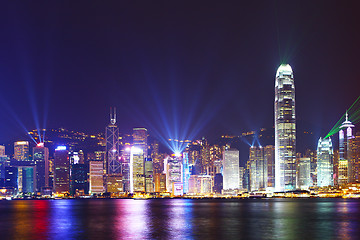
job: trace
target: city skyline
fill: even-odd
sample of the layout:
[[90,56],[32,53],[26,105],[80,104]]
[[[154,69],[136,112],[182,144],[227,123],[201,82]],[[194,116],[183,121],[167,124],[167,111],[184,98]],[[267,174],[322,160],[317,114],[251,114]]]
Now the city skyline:
[[298,239],[360,239],[360,102],[358,57],[360,53],[360,26],[359,3],[355,1],[287,1],[281,0],[245,1],[61,1],[5,1],[0,4],[0,226],[3,239]]
[[[292,66],[297,80],[297,125],[301,129],[315,128],[313,143],[315,149],[318,138],[325,135],[358,96],[355,86],[358,73],[355,56],[358,50],[359,33],[350,30],[357,25],[357,16],[349,5],[335,5],[331,2],[325,6],[318,4],[297,4],[263,3],[264,11],[251,3],[241,6],[235,4],[231,10],[228,6],[216,6],[209,3],[206,9],[194,3],[190,9],[187,5],[130,4],[121,7],[120,15],[116,10],[121,6],[110,7],[102,4],[97,10],[94,5],[73,5],[70,10],[60,3],[57,7],[50,3],[40,6],[32,5],[25,9],[13,2],[3,8],[8,13],[0,15],[5,37],[0,44],[3,51],[1,75],[4,83],[0,92],[4,117],[0,121],[0,143],[12,141],[9,136],[19,136],[32,129],[64,127],[89,132],[102,132],[108,121],[105,117],[112,105],[118,108],[118,124],[120,132],[130,132],[133,127],[145,127],[158,137],[182,139],[194,139],[204,136],[212,137],[227,134],[239,135],[241,131],[273,126],[273,81],[271,77],[279,64],[288,63]],[[285,15],[286,21],[281,21],[280,12]],[[347,91],[338,91],[341,78],[341,86]],[[248,19],[257,19],[254,23]],[[179,19],[185,20],[180,25]]]

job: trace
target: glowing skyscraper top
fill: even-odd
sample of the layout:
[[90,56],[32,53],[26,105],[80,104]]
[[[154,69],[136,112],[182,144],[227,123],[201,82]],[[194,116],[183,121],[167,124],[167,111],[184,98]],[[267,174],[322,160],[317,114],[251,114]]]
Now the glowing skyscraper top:
[[293,73],[291,66],[288,64],[281,64],[276,72],[275,89],[275,102],[274,106],[275,114],[275,190],[278,191],[290,190],[295,188],[296,184],[296,167],[295,163],[296,159],[296,130],[295,107],[295,89]]

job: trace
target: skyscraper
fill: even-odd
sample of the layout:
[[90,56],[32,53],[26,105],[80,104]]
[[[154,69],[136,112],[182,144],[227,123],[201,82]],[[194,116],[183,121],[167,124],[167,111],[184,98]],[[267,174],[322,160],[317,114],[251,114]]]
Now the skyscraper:
[[[310,176],[311,180],[310,185],[313,186],[317,186],[317,151],[315,150],[306,149],[304,157],[309,158],[310,158]],[[334,172],[335,174],[335,171]]]
[[186,151],[184,152],[183,153],[183,189],[184,193],[187,193],[188,191],[188,183],[190,176],[189,158],[189,153],[190,152]]
[[296,184],[296,132],[295,109],[295,89],[293,73],[291,66],[287,64],[281,64],[277,70],[275,84],[275,102],[274,106],[275,114],[275,190],[278,191],[290,190],[295,188]]
[[223,170],[223,189],[226,190],[235,189],[239,189],[240,184],[240,180],[239,157],[239,151],[236,149],[227,149],[224,151]]
[[113,110],[115,111],[110,113],[110,123],[106,128],[106,149],[107,169],[106,173],[109,174],[121,174],[121,166],[119,152],[119,130],[117,126],[116,125],[116,109]]
[[249,171],[250,175],[250,189],[251,191],[258,190],[265,190],[267,186],[267,164],[265,161],[264,152],[264,148],[260,146],[259,147],[253,146],[251,146],[249,155],[250,167]]
[[146,128],[133,128],[133,146],[139,148],[141,148],[143,151],[145,159],[146,158],[148,157],[148,146],[147,139],[148,135],[147,130]]
[[5,154],[5,146],[1,145],[0,146],[0,156],[4,156]]
[[134,146],[131,148],[130,163],[130,191],[131,193],[136,192],[145,192],[145,175],[144,156],[143,149]]
[[147,158],[146,157],[144,166],[145,180],[145,190],[147,193],[151,193],[154,192],[153,169],[153,162],[151,158]]
[[264,162],[267,163],[267,187],[270,188],[274,189],[275,185],[275,149],[274,145],[268,145],[264,147]]
[[5,146],[0,145],[0,187],[4,187],[5,179],[5,167],[9,165],[8,158],[5,154]]
[[353,138],[352,129],[354,126],[348,119],[348,114],[346,111],[346,118],[345,120],[340,127],[339,136],[339,150],[338,175],[339,173],[338,180],[338,184],[341,185],[348,183],[350,179],[347,177],[353,173],[349,172],[352,168],[353,167],[348,165],[352,163],[350,162],[349,164],[349,140]]
[[130,192],[130,162],[131,148],[130,146],[126,146],[123,150],[121,160],[122,158],[122,175],[123,191],[126,192]]
[[298,158],[297,163],[298,161],[297,168],[297,188],[300,189],[304,190],[308,190],[311,184],[310,171],[310,158]]
[[101,194],[104,192],[103,173],[103,162],[101,161],[94,160],[89,162],[89,176],[90,174],[89,180],[90,184],[89,185],[89,193],[92,194]]
[[79,163],[77,164],[71,164],[70,167],[70,174],[71,172],[70,179],[70,191],[71,195],[77,195],[88,194],[89,188],[88,176],[89,172],[89,164]]
[[331,139],[330,137],[324,139],[320,138],[318,142],[317,151],[317,185],[320,187],[330,186],[334,185],[333,176],[333,148]]
[[14,159],[18,160],[19,161],[29,161],[29,142],[27,141],[18,141],[14,143]]
[[60,146],[55,149],[54,158],[54,192],[58,194],[65,194],[70,193],[70,165],[68,153],[65,146]]
[[349,142],[350,157],[349,158],[351,169],[349,172],[350,172],[350,177],[349,175],[350,182],[359,182],[360,180],[360,132],[357,132],[354,138],[350,139]]
[[36,169],[36,191],[40,191],[44,188],[49,186],[49,152],[48,148],[44,147],[44,143],[38,143],[37,146],[33,148],[33,159],[35,163]]
[[174,183],[179,183],[183,182],[183,172],[182,157],[180,156],[175,156],[174,158],[170,157],[166,158],[166,160],[167,164],[164,164],[166,168],[166,187],[168,192],[172,192]]

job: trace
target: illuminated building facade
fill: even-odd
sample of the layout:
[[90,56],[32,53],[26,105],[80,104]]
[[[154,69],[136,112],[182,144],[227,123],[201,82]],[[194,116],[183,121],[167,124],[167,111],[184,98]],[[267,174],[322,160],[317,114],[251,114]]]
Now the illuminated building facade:
[[181,182],[173,182],[172,185],[172,191],[171,196],[174,196],[172,197],[176,196],[178,197],[183,195],[184,194],[183,189],[183,183]]
[[82,150],[78,151],[80,152],[71,151],[69,152],[69,156],[70,164],[83,164],[84,162],[84,155]]
[[5,154],[5,146],[1,145],[0,146],[0,156],[4,156]]
[[36,191],[40,192],[43,188],[49,187],[49,152],[48,148],[44,147],[44,143],[40,143],[35,147],[33,149],[33,160],[35,164],[36,168]]
[[201,169],[201,174],[212,175],[214,174],[214,166],[212,160],[210,156],[210,146],[205,138],[203,138],[201,142],[201,165],[200,163]]
[[107,175],[106,178],[106,186],[107,184],[106,191],[109,193],[116,193],[123,192],[123,188],[122,177],[118,175]]
[[334,180],[334,185],[338,185],[339,167],[339,151],[337,148],[334,152],[333,163]]
[[189,184],[190,173],[189,158],[189,152],[187,151],[186,150],[183,154],[183,189],[184,193],[186,193],[188,192]]
[[89,176],[90,174],[89,181],[89,193],[92,194],[102,194],[104,191],[104,183],[103,166],[103,162],[101,161],[90,161],[89,164]]
[[151,158],[147,158],[146,160],[145,158],[145,190],[147,193],[151,193],[154,192],[153,169],[153,163]]
[[14,143],[14,159],[16,159],[18,161],[29,161],[29,142],[27,141],[18,141]]
[[310,158],[298,158],[297,161],[297,188],[303,190],[308,190],[311,184],[310,171]]
[[334,173],[333,172],[333,148],[331,139],[330,137],[324,139],[320,138],[318,142],[317,151],[317,186],[322,187],[329,186],[333,186],[334,184],[333,177]]
[[240,175],[239,170],[240,172],[239,165],[239,151],[236,149],[227,149],[224,151],[223,166],[223,189],[227,190],[232,189],[239,189],[240,182]]
[[164,173],[156,173],[154,177],[155,188],[155,192],[159,193],[166,192],[166,174]]
[[213,177],[209,175],[191,175],[189,181],[189,193],[192,194],[205,194],[212,193],[213,179]]
[[182,158],[183,157],[174,156],[176,157],[169,157],[165,160],[167,160],[166,169],[166,180],[167,178],[166,184],[167,192],[172,192],[173,183],[181,183],[183,180]]
[[252,191],[261,190],[265,190],[267,186],[267,174],[268,170],[267,168],[267,164],[265,161],[264,152],[264,148],[260,146],[259,147],[253,146],[250,147],[249,157],[250,167],[249,171],[250,177],[250,190]]
[[352,132],[352,128],[355,126],[348,120],[348,115],[346,111],[346,118],[345,120],[340,127],[339,136],[339,152],[338,173],[338,183],[339,185],[343,185],[349,182],[349,175],[351,175],[351,172],[352,166],[350,166],[351,162],[349,162],[349,140],[353,138]]
[[60,146],[55,149],[54,158],[54,192],[58,194],[63,194],[70,193],[70,165],[68,151],[67,151],[65,146]]
[[316,151],[308,149],[305,152],[304,158],[305,157],[310,158],[310,175],[311,181],[310,185],[313,186],[317,186],[317,151],[315,150]]
[[272,145],[268,145],[264,147],[264,161],[267,165],[267,188],[275,189],[275,147]]
[[5,178],[4,187],[9,188],[13,188],[15,193],[17,193],[18,189],[18,168],[16,167],[12,167],[8,166],[4,168],[4,172]]
[[133,146],[139,148],[143,150],[144,156],[146,159],[148,156],[148,144],[147,140],[148,136],[148,133],[146,128],[133,128]]
[[275,114],[275,190],[278,191],[291,190],[295,188],[296,184],[296,132],[295,109],[295,89],[293,73],[291,66],[287,64],[281,64],[277,70],[275,84],[275,102],[274,106]]
[[130,191],[131,193],[136,192],[145,192],[145,181],[144,156],[143,149],[134,146],[131,148],[130,165]]
[[5,154],[5,146],[0,145],[0,187],[4,187],[5,177],[5,167],[9,165],[8,162],[8,158]]
[[353,138],[349,140],[349,159],[351,168],[349,172],[349,182],[353,183],[355,182],[359,182],[360,180],[360,134],[358,131],[357,133]]
[[109,174],[121,174],[121,166],[119,152],[119,130],[117,126],[116,125],[116,110],[114,110],[114,113],[110,112],[110,123],[106,128],[106,153],[107,165],[107,169],[106,173]]
[[123,191],[126,192],[130,192],[130,162],[131,148],[130,146],[126,146],[124,150],[121,158],[122,168],[122,177]]

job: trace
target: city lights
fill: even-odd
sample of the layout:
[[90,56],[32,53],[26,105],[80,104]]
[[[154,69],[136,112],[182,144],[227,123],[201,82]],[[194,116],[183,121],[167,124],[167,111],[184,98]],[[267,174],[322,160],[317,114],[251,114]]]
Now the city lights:
[[[357,112],[359,97],[325,138],[320,138],[316,150],[307,149],[305,153],[296,152],[295,93],[294,77],[290,64],[281,64],[276,72],[274,109],[275,113],[275,131],[260,128],[246,131],[238,134],[222,134],[221,138],[211,143],[206,137],[196,138],[197,131],[204,127],[195,122],[194,127],[190,125],[192,115],[183,124],[179,122],[179,114],[175,107],[171,118],[163,112],[159,113],[164,127],[149,129],[142,127],[134,127],[131,134],[120,132],[117,122],[115,108],[111,109],[109,122],[104,133],[91,134],[63,129],[35,129],[27,132],[36,144],[26,141],[15,141],[13,159],[5,154],[5,146],[0,146],[0,171],[4,176],[5,190],[0,191],[0,196],[21,198],[28,193],[41,198],[73,198],[78,197],[101,198],[131,198],[138,199],[179,197],[184,198],[222,198],[305,197],[318,196],[355,198],[360,191],[355,187],[348,188],[349,184],[353,184],[360,180],[358,156],[360,147],[360,135],[353,131],[354,125],[349,119],[359,122]],[[330,136],[339,131],[339,150],[337,151]],[[46,139],[39,134],[47,131]],[[299,133],[309,134],[310,131],[306,130]],[[246,152],[242,155],[241,148],[245,148]],[[154,139],[148,137],[154,132]]]
[[62,151],[67,149],[67,147],[65,146],[59,146],[54,150],[57,151]]

